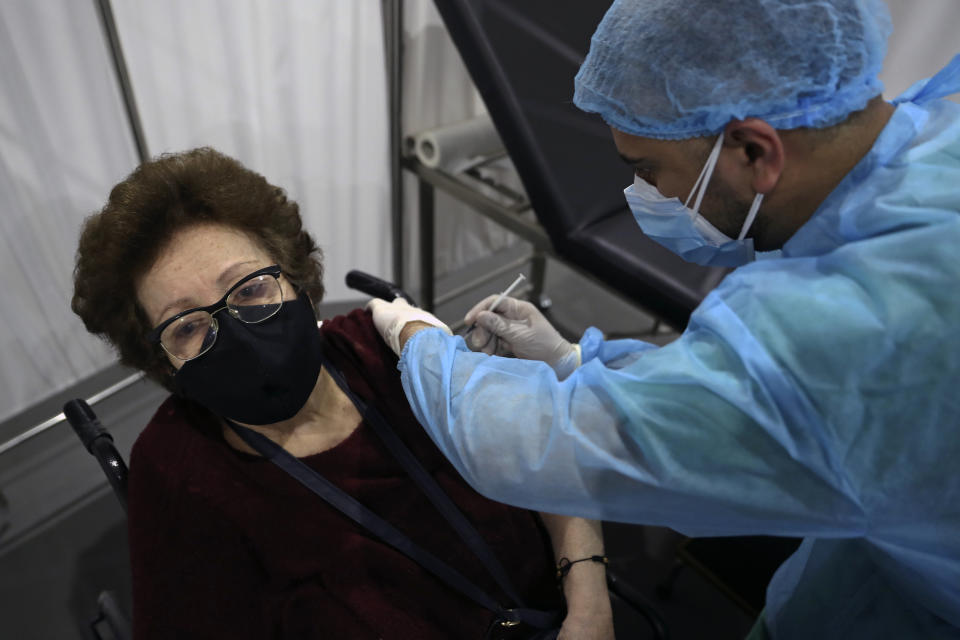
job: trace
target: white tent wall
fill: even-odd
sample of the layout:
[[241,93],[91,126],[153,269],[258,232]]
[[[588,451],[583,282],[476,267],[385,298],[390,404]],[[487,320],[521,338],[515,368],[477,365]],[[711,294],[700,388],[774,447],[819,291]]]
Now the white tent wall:
[[0,420],[110,363],[114,358],[107,347],[90,336],[68,306],[72,292],[72,271],[79,227],[84,217],[101,206],[110,187],[136,163],[136,154],[93,2],[69,0],[6,0],[0,3],[0,275],[0,407]]

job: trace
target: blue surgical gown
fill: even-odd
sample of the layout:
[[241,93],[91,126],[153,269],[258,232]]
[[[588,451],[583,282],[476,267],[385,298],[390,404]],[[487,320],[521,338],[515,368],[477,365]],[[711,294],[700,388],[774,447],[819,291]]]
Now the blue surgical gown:
[[960,105],[934,98],[919,85],[898,106],[872,148],[776,257],[749,264],[730,274],[697,308],[682,336],[663,348],[632,340],[606,340],[592,327],[581,338],[583,365],[562,382],[544,363],[487,356],[469,351],[461,339],[436,330],[421,331],[406,343],[399,365],[406,394],[421,423],[470,484],[491,498],[528,508],[610,520],[668,526],[691,536],[762,534],[805,537],[800,549],[779,569],[768,587],[765,620],[773,638],[960,638]]

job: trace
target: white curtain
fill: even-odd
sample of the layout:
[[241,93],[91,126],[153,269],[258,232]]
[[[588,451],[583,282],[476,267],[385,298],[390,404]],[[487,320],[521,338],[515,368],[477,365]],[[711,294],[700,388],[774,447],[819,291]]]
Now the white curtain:
[[79,226],[85,216],[101,207],[111,186],[134,166],[136,156],[93,3],[70,0],[6,0],[0,3],[0,280],[0,421],[113,361],[107,347],[90,336],[68,306],[72,292],[72,270]]

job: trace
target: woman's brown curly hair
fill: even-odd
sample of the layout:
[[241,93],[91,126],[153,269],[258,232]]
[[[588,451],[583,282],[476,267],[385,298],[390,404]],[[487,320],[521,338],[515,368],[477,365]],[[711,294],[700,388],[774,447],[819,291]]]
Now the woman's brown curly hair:
[[141,370],[168,389],[172,388],[172,368],[159,346],[148,342],[145,337],[152,328],[136,296],[136,283],[148,271],[174,233],[195,223],[220,223],[248,234],[272,257],[292,283],[318,303],[323,297],[322,254],[310,234],[303,229],[297,203],[287,199],[283,190],[266,182],[265,178],[212,148],[200,148],[180,153],[163,155],[143,164],[113,188],[104,209],[85,220],[79,242],[74,273],[74,293],[71,306],[89,331],[111,342],[119,354],[121,363]]

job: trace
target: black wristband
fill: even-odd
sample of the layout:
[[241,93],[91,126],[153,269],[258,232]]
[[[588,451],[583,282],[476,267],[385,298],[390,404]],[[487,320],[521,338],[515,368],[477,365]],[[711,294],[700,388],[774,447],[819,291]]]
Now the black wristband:
[[565,557],[562,557],[558,563],[556,569],[556,574],[558,581],[562,583],[563,578],[568,574],[572,566],[573,565],[579,562],[590,561],[601,564],[607,565],[609,561],[606,555],[594,555],[591,556],[572,561]]

